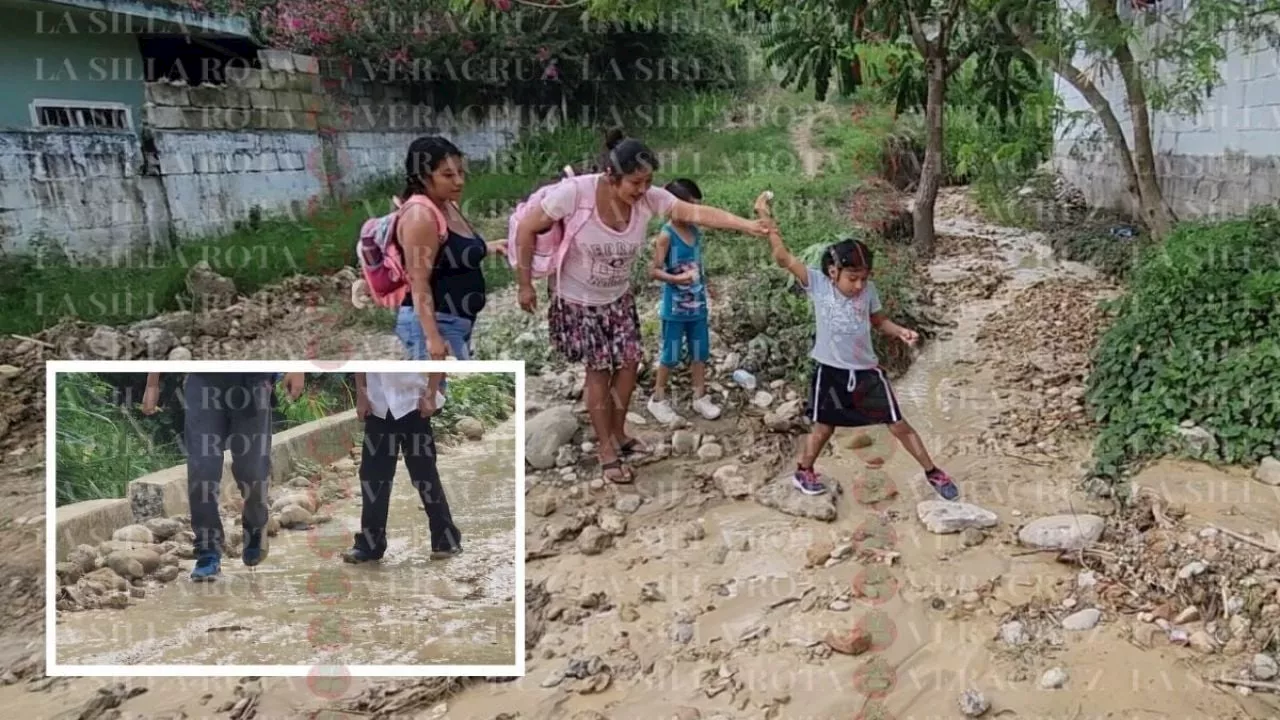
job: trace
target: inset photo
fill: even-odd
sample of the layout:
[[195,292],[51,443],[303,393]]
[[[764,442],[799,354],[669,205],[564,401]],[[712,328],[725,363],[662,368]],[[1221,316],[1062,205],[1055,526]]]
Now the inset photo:
[[301,676],[336,672],[353,676],[507,676],[524,674],[523,545],[523,365],[510,362],[351,362],[323,369],[310,362],[141,362],[49,362],[47,380],[48,506],[47,570],[48,676],[122,675]]

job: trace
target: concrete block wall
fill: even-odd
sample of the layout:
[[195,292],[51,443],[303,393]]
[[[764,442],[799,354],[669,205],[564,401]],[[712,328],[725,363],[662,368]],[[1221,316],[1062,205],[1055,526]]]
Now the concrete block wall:
[[[1181,219],[1234,216],[1248,211],[1252,207],[1280,202],[1280,53],[1264,44],[1250,46],[1233,37],[1224,40],[1228,58],[1218,67],[1223,79],[1206,101],[1201,112],[1193,116],[1157,112],[1152,119],[1152,135],[1163,192],[1174,211]],[[1124,174],[1110,142],[1093,128],[1061,126],[1055,140],[1054,163],[1058,170],[1085,194],[1086,201],[1095,206],[1131,210]],[[1132,132],[1123,85],[1118,76],[1097,80],[1132,143]],[[1057,78],[1057,91],[1069,111],[1089,111],[1089,106],[1073,88]],[[1079,68],[1088,58],[1076,57]],[[1150,33],[1161,32],[1157,25]]]
[[117,256],[133,249],[168,245],[170,234],[164,189],[159,178],[143,174],[144,158],[135,134],[106,131],[74,133],[0,132],[0,252],[22,252],[46,244],[74,258]]
[[260,51],[260,68],[228,70],[227,84],[191,86],[167,81],[146,83],[141,135],[130,132],[22,131],[0,133],[0,251],[29,254],[44,240],[85,258],[206,238],[230,231],[240,220],[283,214],[299,218],[328,199],[356,192],[377,179],[402,177],[405,150],[413,139],[424,134],[445,134],[472,157],[486,157],[512,143],[519,130],[519,118],[508,112],[457,116],[410,103],[408,88],[322,74],[317,59],[282,51]]

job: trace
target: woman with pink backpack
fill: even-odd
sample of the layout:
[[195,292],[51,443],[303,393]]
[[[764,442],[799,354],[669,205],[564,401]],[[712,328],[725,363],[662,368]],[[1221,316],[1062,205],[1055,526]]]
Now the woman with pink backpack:
[[440,136],[423,136],[411,142],[406,159],[406,185],[392,214],[366,222],[358,248],[365,273],[365,288],[379,305],[397,309],[396,333],[405,347],[409,360],[471,359],[471,331],[478,313],[485,307],[487,290],[481,264],[491,252],[504,253],[506,241],[486,242],[461,211],[460,203],[466,177],[465,156],[452,142]]
[[[651,184],[660,160],[644,143],[614,130],[606,138],[606,150],[599,164],[601,172],[567,178],[536,193],[537,201],[517,210],[519,218],[513,218],[520,305],[527,312],[535,312],[537,300],[533,284],[536,253],[543,262],[540,273],[553,283],[548,316],[552,345],[570,362],[586,365],[586,403],[598,441],[598,455],[604,478],[616,483],[629,483],[635,478],[626,461],[649,452],[641,441],[627,434],[625,423],[642,353],[638,314],[629,283],[638,252],[646,244],[649,221],[655,217],[767,238],[771,224],[768,220],[749,220],[712,207],[680,201],[668,191]],[[548,256],[542,238],[556,236],[549,273],[544,266]]]

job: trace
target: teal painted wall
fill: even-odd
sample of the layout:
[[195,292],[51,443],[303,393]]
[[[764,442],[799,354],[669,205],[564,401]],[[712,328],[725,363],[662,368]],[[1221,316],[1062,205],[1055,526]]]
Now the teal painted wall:
[[71,99],[101,102],[119,102],[130,106],[135,132],[139,128],[145,95],[144,85],[145,71],[135,35],[123,27],[114,28],[89,14],[62,6],[29,3],[16,0],[0,0],[0,113],[0,129],[28,129],[32,127],[29,105],[34,98]]

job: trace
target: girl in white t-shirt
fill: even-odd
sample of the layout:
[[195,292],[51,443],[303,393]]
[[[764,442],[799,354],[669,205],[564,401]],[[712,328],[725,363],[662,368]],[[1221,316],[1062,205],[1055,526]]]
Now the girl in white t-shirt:
[[767,237],[770,222],[748,220],[716,208],[680,201],[665,189],[653,186],[653,174],[659,167],[658,157],[642,142],[613,130],[606,139],[606,152],[599,164],[603,172],[568,179],[546,195],[540,207],[532,209],[517,229],[517,242],[521,250],[519,277],[519,303],[527,312],[535,311],[536,299],[530,264],[536,236],[576,211],[585,197],[592,215],[575,237],[565,239],[570,244],[558,274],[548,312],[551,343],[567,361],[586,365],[586,402],[598,440],[599,458],[605,479],[623,484],[634,479],[622,460],[647,452],[647,447],[626,432],[625,417],[635,385],[642,352],[638,316],[630,282],[637,255],[646,242],[649,222],[653,217]]

